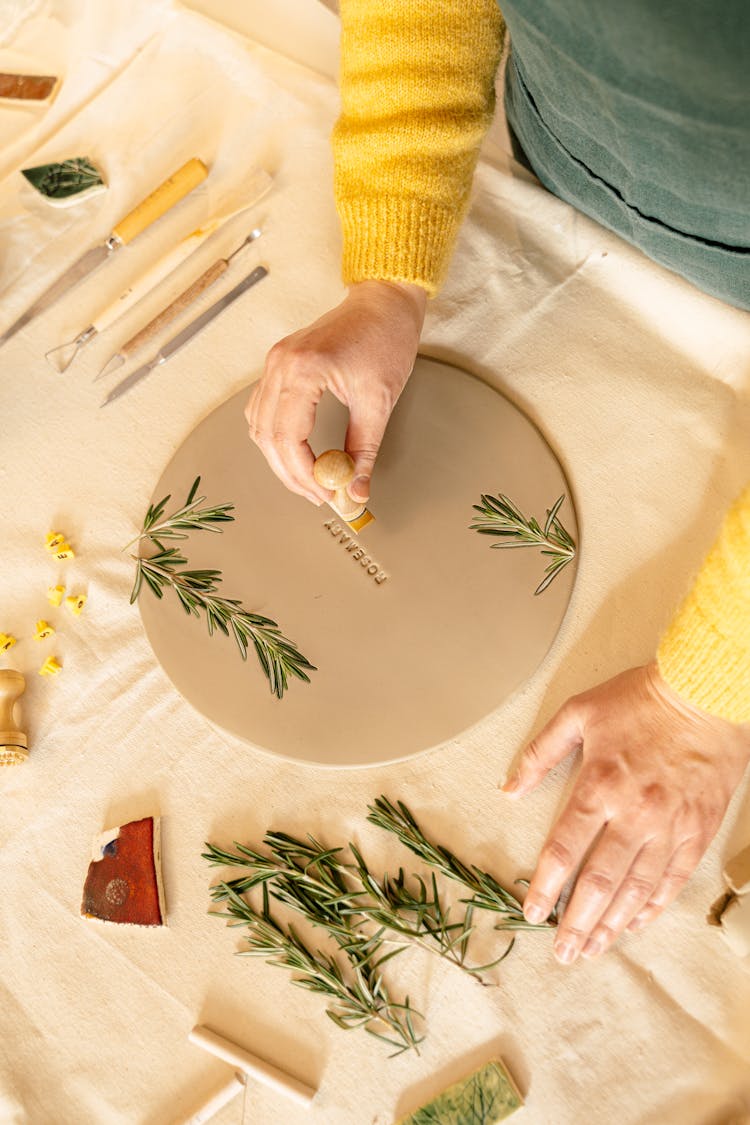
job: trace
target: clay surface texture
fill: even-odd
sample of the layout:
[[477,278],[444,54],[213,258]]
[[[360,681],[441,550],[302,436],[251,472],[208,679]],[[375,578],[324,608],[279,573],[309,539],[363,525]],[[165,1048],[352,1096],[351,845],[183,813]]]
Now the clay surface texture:
[[[495,709],[534,672],[555,637],[570,597],[576,566],[570,566],[540,597],[533,596],[546,562],[537,550],[491,551],[488,538],[469,530],[473,505],[484,491],[504,491],[526,512],[541,519],[562,493],[567,495],[559,516],[575,539],[578,531],[567,480],[544,438],[519,409],[487,384],[456,368],[421,356],[392,416],[378,459],[370,504],[375,520],[356,534],[325,505],[319,509],[284,489],[248,438],[243,411],[249,391],[244,389],[204,419],[179,449],[154,489],[153,498],[185,496],[198,473],[208,502],[235,504],[235,520],[219,535],[191,535],[188,553],[192,567],[221,569],[224,596],[241,599],[246,608],[273,618],[317,668],[309,684],[293,683],[282,701],[274,698],[251,653],[243,664],[232,639],[208,635],[204,622],[188,617],[175,599],[155,600],[146,590],[138,603],[153,651],[180,692],[211,721],[259,747],[293,759],[333,765],[361,765],[401,759],[451,739]],[[346,409],[328,395],[321,402],[311,444],[316,453],[343,445],[347,421]]]

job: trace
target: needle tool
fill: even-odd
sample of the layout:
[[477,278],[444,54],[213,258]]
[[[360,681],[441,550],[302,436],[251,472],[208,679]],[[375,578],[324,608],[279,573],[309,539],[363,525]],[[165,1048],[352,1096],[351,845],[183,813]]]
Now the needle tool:
[[179,295],[144,327],[120,347],[118,353],[111,357],[94,379],[96,381],[118,369],[126,360],[151,339],[180,313],[190,306],[195,299],[215,282],[227,269],[231,261],[237,254],[261,235],[261,230],[255,227],[238,248],[226,258],[220,258],[210,266],[186,289]]
[[116,386],[102,403],[102,407],[107,405],[124,394],[151,371],[165,363],[217,316],[243,293],[267,275],[268,271],[265,266],[258,266],[236,286],[211,306],[195,320],[163,346],[154,358],[129,375]]

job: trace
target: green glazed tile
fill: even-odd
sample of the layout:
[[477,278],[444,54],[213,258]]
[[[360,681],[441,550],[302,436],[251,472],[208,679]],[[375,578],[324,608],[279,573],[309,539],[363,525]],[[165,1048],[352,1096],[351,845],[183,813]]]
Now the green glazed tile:
[[64,203],[76,202],[85,195],[104,190],[106,186],[98,171],[88,157],[70,159],[60,163],[53,163],[22,170],[22,174],[31,185],[52,203]]
[[521,1107],[523,1102],[503,1064],[499,1061],[492,1061],[485,1064],[466,1078],[457,1082],[409,1116],[402,1119],[396,1125],[494,1125],[503,1121]]

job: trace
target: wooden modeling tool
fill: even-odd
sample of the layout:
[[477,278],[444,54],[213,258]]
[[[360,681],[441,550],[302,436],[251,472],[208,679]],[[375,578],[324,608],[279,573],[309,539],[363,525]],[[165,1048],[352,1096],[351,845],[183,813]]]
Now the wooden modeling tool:
[[25,679],[21,673],[12,669],[1,669],[0,674],[0,766],[20,764],[28,758],[27,735],[16,728],[13,715],[15,703],[25,690]]
[[44,291],[28,310],[11,325],[0,338],[0,346],[39,314],[47,309],[91,273],[101,266],[110,256],[132,241],[149,226],[161,217],[206,178],[209,169],[199,159],[194,158],[187,162],[115,225],[110,235],[103,244],[92,248],[67,269],[61,277]]
[[358,532],[376,519],[362,502],[354,501],[349,495],[347,487],[354,477],[354,461],[344,450],[332,449],[320,455],[314,463],[313,472],[316,482],[323,487],[334,491],[334,496],[329,505],[349,527]]
[[187,1117],[180,1117],[174,1121],[172,1125],[204,1125],[241,1092],[245,1090],[246,1084],[244,1076],[235,1072],[230,1078],[223,1083],[189,1113]]
[[50,101],[58,86],[59,80],[56,76],[46,76],[5,73],[0,73],[0,100],[9,100],[15,102],[34,102],[39,103]]
[[[94,317],[90,325],[77,335],[75,339],[46,352],[45,356],[52,366],[62,373],[69,368],[79,351],[97,335],[115,323],[184,262],[212,235],[221,228],[230,216],[216,220],[192,232],[155,263],[128,288],[113,301],[108,302]],[[220,271],[203,285],[203,289],[220,275]],[[260,231],[253,231],[247,242],[258,236]]]
[[188,1034],[189,1041],[218,1057],[264,1085],[287,1097],[297,1104],[305,1108],[309,1107],[318,1091],[262,1059],[254,1055],[204,1026],[197,1026]]
[[[155,357],[122,380],[99,406],[104,407],[125,393],[150,372],[164,364],[183,347],[209,323],[244,292],[266,276],[269,270],[263,266],[258,266],[248,276],[169,341],[165,343]],[[243,247],[239,247],[236,253]]]
[[262,234],[261,230],[256,228],[250,232],[241,245],[228,257],[219,259],[210,266],[186,289],[132,337],[122,345],[117,353],[111,357],[95,378],[95,381],[115,371],[129,358],[189,306],[220,277],[225,273],[234,257]]

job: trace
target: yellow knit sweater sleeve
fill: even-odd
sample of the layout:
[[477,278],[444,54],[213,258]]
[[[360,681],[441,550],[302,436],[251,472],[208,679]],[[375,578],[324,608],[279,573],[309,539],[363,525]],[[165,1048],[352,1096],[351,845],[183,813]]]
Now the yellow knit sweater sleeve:
[[720,533],[691,590],[661,641],[658,651],[658,663],[662,676],[678,693],[700,708],[735,722],[750,722],[750,487],[748,487],[728,513]]
[[466,204],[481,141],[489,125],[494,107],[494,79],[502,46],[504,26],[495,0],[341,0],[341,115],[334,129],[335,195],[344,237],[343,274],[346,283],[376,278],[420,284],[432,295],[441,282]]

